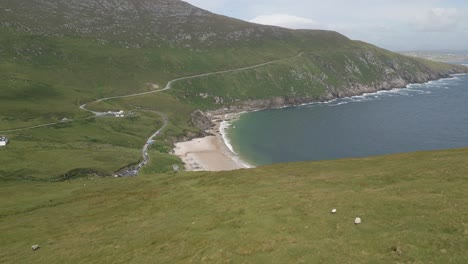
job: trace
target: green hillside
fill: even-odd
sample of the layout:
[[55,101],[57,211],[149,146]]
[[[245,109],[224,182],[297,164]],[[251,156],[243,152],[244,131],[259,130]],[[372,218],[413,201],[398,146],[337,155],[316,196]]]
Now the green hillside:
[[[194,137],[202,132],[190,122],[190,115],[195,109],[212,110],[223,108],[266,108],[335,98],[403,86],[410,82],[422,82],[446,76],[450,73],[466,71],[466,68],[405,57],[358,41],[353,41],[338,33],[329,31],[294,30],[258,25],[210,13],[181,1],[149,0],[134,2],[123,0],[98,2],[89,0],[77,1],[54,0],[46,1],[6,0],[0,4],[0,110],[0,133],[11,138],[11,145],[0,150],[0,179],[7,180],[17,179],[56,180],[76,171],[98,175],[110,175],[117,170],[140,160],[139,150],[149,135],[161,126],[160,117],[148,115],[144,110],[159,111],[169,116],[169,124],[152,149],[153,163],[148,172],[157,172],[171,169],[170,163],[181,162],[168,154],[177,139]],[[187,76],[231,70],[240,70],[178,81],[168,91],[141,96],[89,104],[90,108],[103,111],[125,110],[134,112],[134,117],[121,120],[95,119],[78,106],[101,98],[163,89],[170,80]],[[59,124],[33,129],[22,129],[50,123]],[[67,123],[59,123],[64,118],[78,121]],[[112,153],[121,153],[117,159]]]
[[[260,263],[465,263],[467,259],[468,209],[467,197],[468,149],[417,153],[358,159],[277,165],[249,170],[218,173],[187,173],[150,175],[133,178],[110,179],[91,177],[59,183],[1,183],[0,189],[0,263]],[[362,225],[354,225],[355,216],[362,218]],[[34,243],[42,247],[37,252],[30,251]],[[338,209],[335,215],[330,213],[332,208]]]
[[[183,166],[178,158],[170,154],[175,142],[204,134],[192,123],[191,114],[197,110],[229,109],[233,111],[276,107],[330,99],[404,86],[409,83],[434,80],[460,72],[468,72],[468,68],[407,57],[358,41],[351,40],[337,32],[314,30],[294,30],[254,24],[214,14],[178,0],[1,0],[0,8],[0,135],[7,135],[11,142],[0,150],[0,263],[423,263],[464,263],[468,262],[467,149],[404,154],[358,159],[285,164],[228,172],[173,172],[173,165]],[[142,161],[141,149],[150,135],[164,127],[149,151],[150,163],[142,169],[138,178],[110,178],[115,172]],[[80,108],[84,103],[89,110],[102,112],[124,110],[127,117],[98,116]],[[102,98],[135,94],[150,91],[144,95],[98,101]],[[363,219],[362,225],[354,225],[355,216]],[[34,243],[42,248],[31,252]],[[335,207],[338,214],[329,213]]]

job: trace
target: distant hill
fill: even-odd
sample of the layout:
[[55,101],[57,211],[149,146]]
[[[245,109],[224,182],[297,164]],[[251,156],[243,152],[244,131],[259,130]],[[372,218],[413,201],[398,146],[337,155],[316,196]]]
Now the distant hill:
[[454,63],[464,63],[468,62],[468,51],[456,51],[446,50],[442,50],[440,51],[403,51],[398,53],[400,53],[407,56],[415,57],[436,61]]

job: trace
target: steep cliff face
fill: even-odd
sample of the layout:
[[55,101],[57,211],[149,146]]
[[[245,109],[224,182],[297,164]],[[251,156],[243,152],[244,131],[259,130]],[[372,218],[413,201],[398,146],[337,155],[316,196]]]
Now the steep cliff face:
[[369,85],[358,83],[348,83],[348,85],[339,89],[338,92],[327,92],[317,97],[278,96],[266,99],[251,99],[240,102],[229,108],[220,109],[214,112],[220,113],[223,112],[228,112],[249,111],[261,109],[271,109],[289,106],[295,106],[315,102],[322,102],[340,98],[361,95],[367,93],[371,93],[383,90],[388,90],[405,87],[411,83],[422,83],[433,80],[450,77],[450,74],[442,73],[433,73],[428,75],[421,74],[416,78],[405,80],[400,77],[396,77],[393,79],[388,79],[385,81]]
[[178,97],[208,109],[229,107],[246,109],[271,108],[320,101],[396,88],[402,88],[411,83],[421,83],[447,77],[454,73],[468,72],[466,67],[415,59],[392,53],[367,44],[354,42],[344,48],[336,49],[331,53],[316,51],[304,52],[299,56],[281,61],[267,66],[246,71],[220,75],[215,75],[183,82],[177,83],[172,93]]

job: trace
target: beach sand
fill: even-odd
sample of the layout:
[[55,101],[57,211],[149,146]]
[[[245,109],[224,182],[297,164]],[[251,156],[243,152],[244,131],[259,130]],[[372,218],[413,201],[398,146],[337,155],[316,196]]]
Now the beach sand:
[[213,118],[214,127],[207,132],[213,135],[202,138],[197,138],[190,141],[175,143],[174,154],[181,158],[185,165],[185,169],[188,171],[226,171],[246,168],[250,168],[251,166],[244,162],[231,151],[226,144],[221,133],[220,128],[223,121],[228,119],[227,116],[217,116]]

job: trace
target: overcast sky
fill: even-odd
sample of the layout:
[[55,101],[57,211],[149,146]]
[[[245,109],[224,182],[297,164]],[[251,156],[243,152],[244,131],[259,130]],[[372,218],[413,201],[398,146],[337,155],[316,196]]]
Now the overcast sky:
[[359,39],[392,50],[420,50],[447,49],[468,50],[468,0],[185,0],[190,3],[213,12],[257,23],[275,25],[291,28],[322,29],[335,30],[353,39]]

